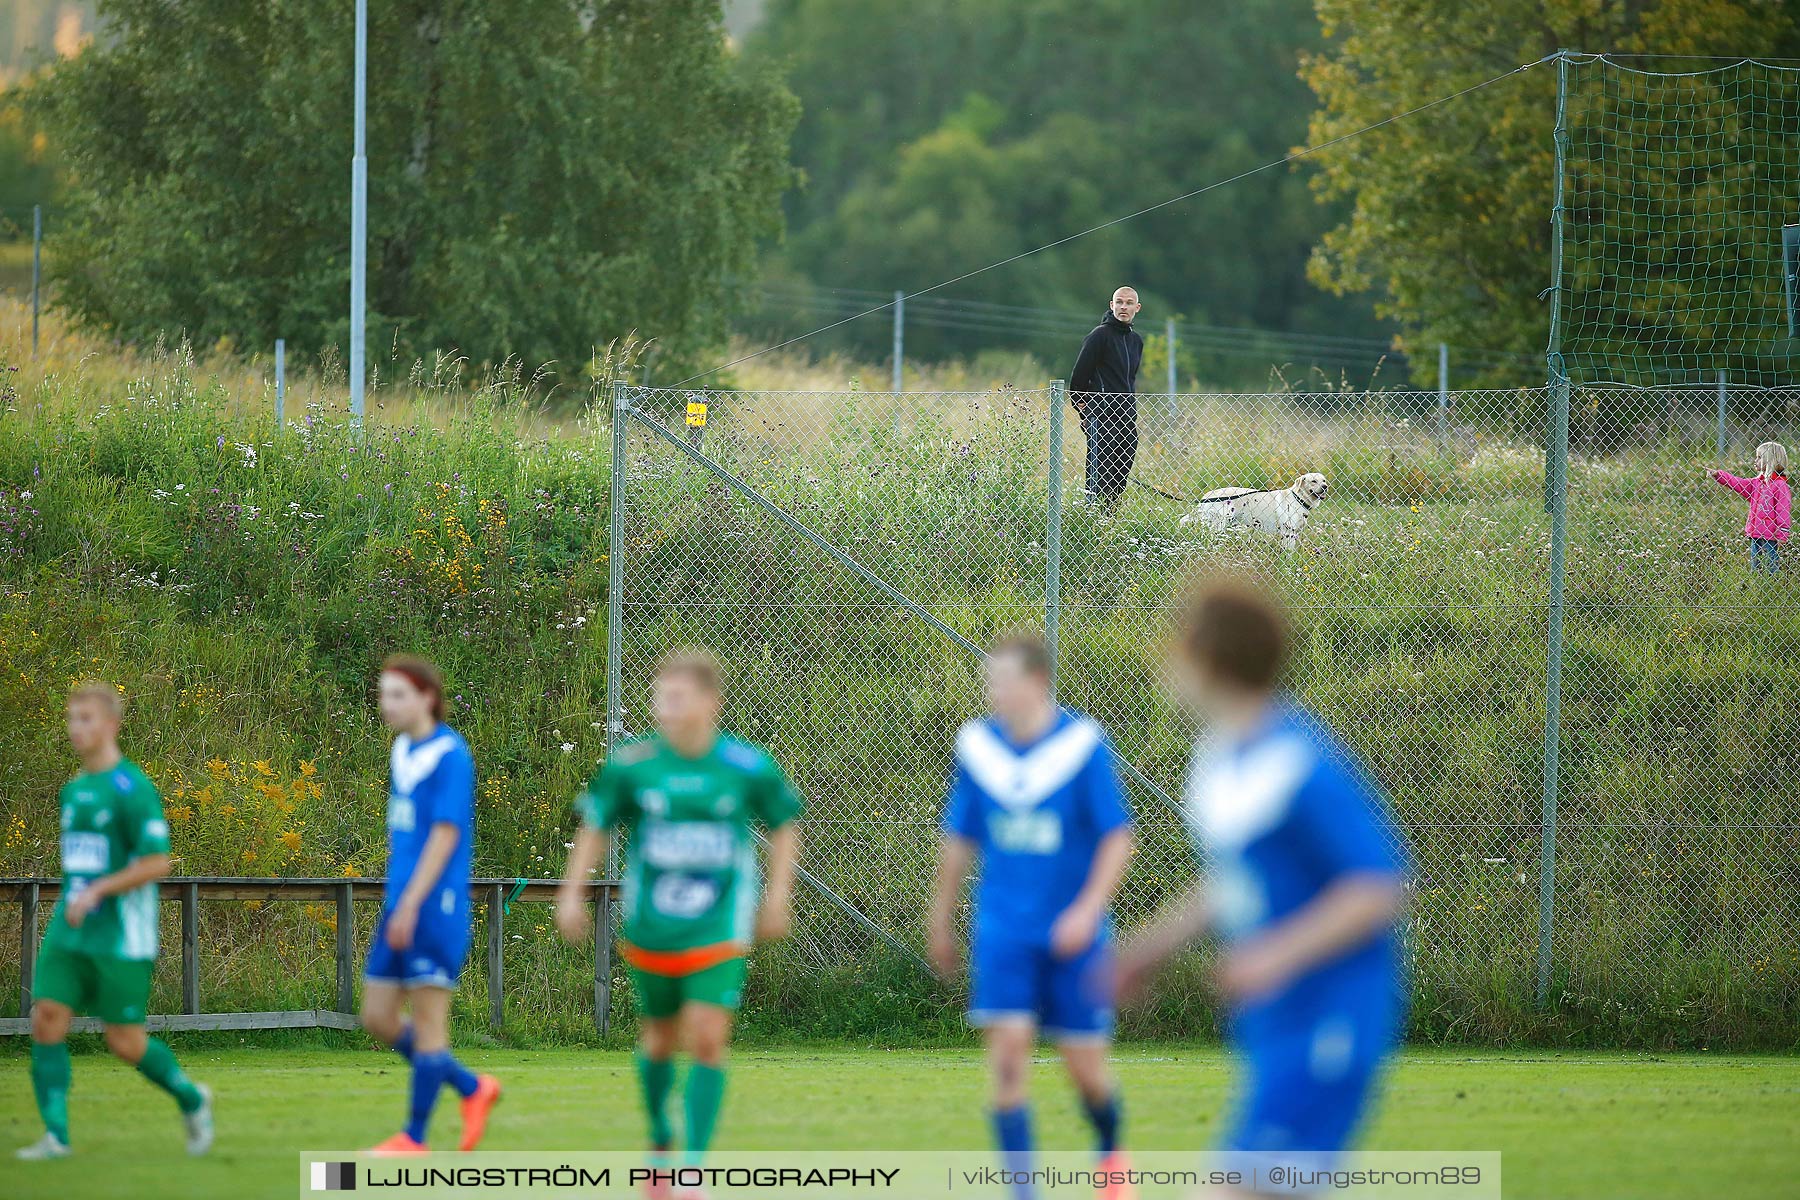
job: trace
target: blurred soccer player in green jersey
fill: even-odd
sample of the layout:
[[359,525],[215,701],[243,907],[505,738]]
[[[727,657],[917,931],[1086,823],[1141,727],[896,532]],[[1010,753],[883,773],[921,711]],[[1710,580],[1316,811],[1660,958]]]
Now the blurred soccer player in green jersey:
[[[578,943],[590,934],[583,884],[604,855],[609,834],[617,826],[626,831],[621,952],[628,966],[640,1022],[638,1065],[654,1163],[666,1163],[675,1139],[667,1111],[678,1041],[693,1055],[684,1090],[686,1165],[697,1164],[709,1146],[723,1097],[725,1056],[746,973],[745,958],[753,943],[782,937],[788,929],[800,799],[766,751],[720,732],[721,684],[718,662],[706,651],[683,650],[665,657],[652,680],[655,733],[619,744],[575,802],[581,819],[558,900],[557,921],[563,936]],[[674,1176],[659,1175],[646,1190],[652,1196],[699,1196]],[[768,880],[760,895],[753,827],[768,829]]]
[[173,1097],[182,1115],[190,1154],[204,1154],[214,1141],[210,1091],[186,1078],[166,1043],[145,1034],[146,1007],[157,948],[157,883],[170,868],[169,832],[158,791],[138,766],[123,757],[117,743],[123,709],[119,690],[107,683],[78,685],[67,702],[67,732],[83,770],[60,793],[62,890],[36,962],[30,1071],[37,1105],[47,1131],[40,1140],[16,1152],[24,1160],[58,1159],[71,1153],[68,1107],[72,1065],[65,1040],[77,1011],[101,1019],[107,1048]]

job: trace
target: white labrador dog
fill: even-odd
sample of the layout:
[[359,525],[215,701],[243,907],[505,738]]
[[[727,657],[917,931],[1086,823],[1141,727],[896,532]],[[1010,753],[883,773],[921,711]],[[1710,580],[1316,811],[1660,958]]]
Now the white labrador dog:
[[1321,473],[1302,474],[1289,489],[1266,491],[1238,487],[1217,489],[1207,492],[1191,511],[1182,517],[1181,525],[1198,524],[1214,532],[1249,530],[1279,537],[1284,550],[1294,549],[1314,507],[1325,498],[1329,484]]

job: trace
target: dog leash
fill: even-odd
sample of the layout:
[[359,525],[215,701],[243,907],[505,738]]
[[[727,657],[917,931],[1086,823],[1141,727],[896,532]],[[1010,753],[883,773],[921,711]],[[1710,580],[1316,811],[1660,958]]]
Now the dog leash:
[[[1273,489],[1258,489],[1239,492],[1229,496],[1203,498],[1197,501],[1191,501],[1146,482],[1134,475],[1129,477],[1130,482],[1167,499],[1186,505],[1195,504],[1221,503],[1226,501],[1242,499],[1250,495],[1272,494]],[[1312,504],[1303,505],[1310,510]]]
[[1191,502],[1182,497],[1146,482],[1134,475],[1133,475],[1128,477],[1130,482],[1167,499],[1186,505]]

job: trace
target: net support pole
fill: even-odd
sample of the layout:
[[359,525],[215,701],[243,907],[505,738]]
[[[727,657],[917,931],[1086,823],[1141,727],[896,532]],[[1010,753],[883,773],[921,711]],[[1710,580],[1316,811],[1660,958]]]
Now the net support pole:
[[278,431],[284,424],[285,383],[285,340],[277,337],[275,344],[274,370],[275,374],[275,423]]
[[357,0],[355,14],[353,148],[351,214],[351,245],[349,381],[349,405],[353,424],[361,424],[364,414],[365,366],[367,183],[366,135],[367,0]]
[[1562,302],[1565,167],[1568,143],[1567,116],[1569,53],[1565,50],[1557,53],[1557,93],[1554,141],[1555,173],[1552,219],[1552,280],[1549,348],[1550,404],[1547,416],[1545,500],[1551,524],[1546,641],[1546,696],[1535,997],[1539,1008],[1548,1004],[1550,994],[1554,922],[1556,829],[1560,764],[1561,691],[1570,403],[1571,384],[1560,347]]
[[1059,666],[1060,562],[1062,546],[1062,494],[1063,424],[1067,382],[1055,379],[1050,386],[1049,450],[1046,525],[1046,558],[1045,641],[1049,656],[1051,693],[1055,695]]
[[1727,447],[1727,417],[1728,391],[1727,372],[1723,369],[1719,369],[1717,379],[1717,426],[1716,449],[1718,461],[1723,461]]

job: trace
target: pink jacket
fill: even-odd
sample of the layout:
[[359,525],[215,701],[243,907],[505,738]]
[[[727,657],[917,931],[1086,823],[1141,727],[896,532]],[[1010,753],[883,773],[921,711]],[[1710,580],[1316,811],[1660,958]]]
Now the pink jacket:
[[1749,510],[1744,534],[1751,539],[1771,539],[1784,544],[1789,540],[1791,495],[1786,476],[1741,478],[1721,470],[1713,472],[1715,480],[1749,500]]

